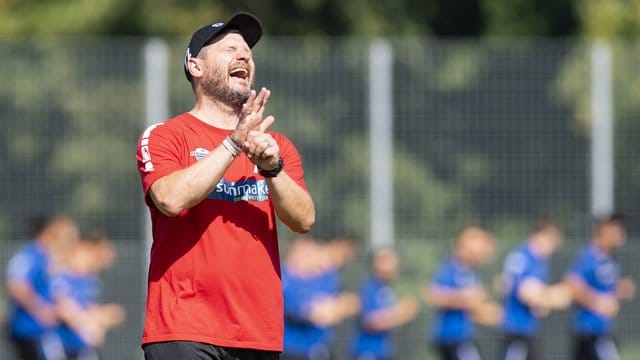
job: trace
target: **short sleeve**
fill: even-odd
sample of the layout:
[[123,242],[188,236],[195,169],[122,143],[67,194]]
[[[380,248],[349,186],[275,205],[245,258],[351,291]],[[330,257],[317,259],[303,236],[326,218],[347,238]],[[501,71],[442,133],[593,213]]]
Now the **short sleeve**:
[[368,321],[380,311],[387,309],[396,303],[396,296],[394,292],[390,287],[382,285],[378,285],[371,280],[370,280],[362,284],[360,292],[360,298],[362,306],[361,313],[364,320]]
[[535,272],[534,265],[528,256],[520,251],[514,251],[507,256],[504,263],[503,272],[503,285],[507,292],[516,292],[523,280],[530,277],[541,278]]
[[70,296],[72,290],[72,286],[66,277],[62,275],[57,275],[52,278],[51,285],[52,292],[55,297],[62,296]]
[[293,281],[288,275],[286,271],[282,271],[282,285],[284,305],[284,315],[287,320],[292,321],[307,321],[310,311],[310,303],[306,301],[304,293],[306,289]]
[[299,185],[306,190],[306,185],[303,176],[304,174],[301,157],[298,151],[292,142],[285,136],[279,133],[271,133],[280,148],[280,155],[283,160],[284,166],[283,170]]
[[528,268],[528,260],[526,256],[520,252],[511,252],[507,257],[505,261],[503,271],[506,275],[519,277],[520,276],[524,276]]
[[568,270],[568,274],[576,277],[585,278],[586,274],[589,269],[589,261],[588,257],[584,252],[582,254],[576,257],[571,264]]
[[151,125],[143,132],[139,139],[137,149],[137,157],[138,167],[147,204],[151,204],[149,200],[146,196],[153,183],[159,179],[167,175],[184,167],[179,156],[179,144],[174,134],[163,123]]
[[437,286],[453,288],[455,285],[453,270],[447,264],[443,264],[438,267],[432,278],[432,283]]
[[33,268],[35,264],[33,257],[26,252],[22,251],[13,256],[10,260],[8,264],[7,273],[7,281],[17,281],[24,282],[29,281],[30,273]]
[[378,308],[376,301],[376,295],[375,288],[368,282],[366,282],[361,285],[360,294],[360,299],[362,306],[362,313],[364,317],[366,317],[377,310]]

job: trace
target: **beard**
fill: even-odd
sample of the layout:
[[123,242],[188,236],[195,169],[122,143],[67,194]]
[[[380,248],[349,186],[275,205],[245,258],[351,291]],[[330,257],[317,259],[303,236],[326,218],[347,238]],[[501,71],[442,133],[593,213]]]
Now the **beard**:
[[235,89],[229,86],[225,81],[227,75],[218,69],[205,75],[201,82],[201,87],[204,94],[208,97],[222,102],[234,108],[239,112],[249,96],[250,90]]

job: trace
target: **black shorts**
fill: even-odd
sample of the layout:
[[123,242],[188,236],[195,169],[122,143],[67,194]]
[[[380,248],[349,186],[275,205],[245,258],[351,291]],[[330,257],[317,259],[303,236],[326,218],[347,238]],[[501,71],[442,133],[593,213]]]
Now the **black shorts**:
[[14,347],[16,359],[21,360],[39,359],[41,356],[42,351],[41,351],[39,339],[23,339],[11,336],[9,338]]
[[308,356],[292,354],[287,354],[283,353],[281,356],[281,360],[309,360],[309,358]]
[[246,349],[223,347],[204,343],[188,341],[171,341],[167,342],[152,343],[143,345],[143,348],[145,360],[189,360],[191,359],[204,360],[277,360],[281,357],[279,352],[250,349]]
[[470,341],[462,341],[464,342],[437,343],[434,345],[439,355],[441,360],[480,360],[481,358],[478,350],[474,343]]
[[606,334],[599,335],[583,334],[576,334],[574,338],[574,359],[579,360],[616,360],[620,358],[616,342],[612,335]]
[[49,333],[37,338],[23,338],[9,335],[9,339],[14,346],[15,352],[15,359],[20,360],[39,360],[60,359],[64,358],[64,352],[62,344],[58,336],[53,333]]
[[329,360],[336,359],[333,354],[331,349],[328,345],[320,343],[321,344],[316,344],[309,350],[307,354],[294,353],[290,353],[284,352],[279,359],[284,360]]
[[72,350],[65,350],[66,358],[66,360],[97,360],[99,359],[98,354],[96,350],[91,348],[86,348],[88,349],[78,350],[80,351]]
[[533,337],[513,334],[505,334],[504,347],[502,359],[505,360],[536,360],[537,358],[535,350],[534,341]]
[[380,356],[370,353],[363,353],[355,355],[354,355],[349,359],[356,360],[393,360],[393,358],[391,357],[384,357]]

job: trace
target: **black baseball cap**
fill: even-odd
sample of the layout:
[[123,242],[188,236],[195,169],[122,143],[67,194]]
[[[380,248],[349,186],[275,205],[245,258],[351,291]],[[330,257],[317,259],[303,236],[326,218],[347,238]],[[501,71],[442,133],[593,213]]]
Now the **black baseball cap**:
[[207,25],[195,31],[185,52],[184,69],[187,80],[191,81],[191,77],[187,66],[189,58],[197,56],[202,48],[209,44],[212,39],[231,30],[238,30],[251,49],[258,42],[262,35],[262,27],[260,21],[253,15],[241,12],[235,14],[225,22],[219,22]]

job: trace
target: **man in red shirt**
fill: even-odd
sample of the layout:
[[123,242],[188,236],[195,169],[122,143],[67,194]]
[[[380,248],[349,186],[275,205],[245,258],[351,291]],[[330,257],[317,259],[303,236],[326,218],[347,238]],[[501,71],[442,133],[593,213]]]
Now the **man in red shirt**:
[[146,129],[139,139],[137,156],[143,189],[152,220],[153,243],[151,252],[145,325],[142,342],[146,360],[184,359],[277,359],[282,349],[283,323],[283,307],[276,225],[276,216],[294,232],[308,232],[315,220],[314,204],[305,186],[300,156],[292,143],[282,134],[266,131],[275,120],[272,116],[262,117],[271,92],[267,89],[252,90],[255,68],[251,50],[261,37],[261,25],[253,15],[238,13],[225,22],[204,26],[193,34],[185,55],[184,69],[195,95],[195,105],[190,111]]

